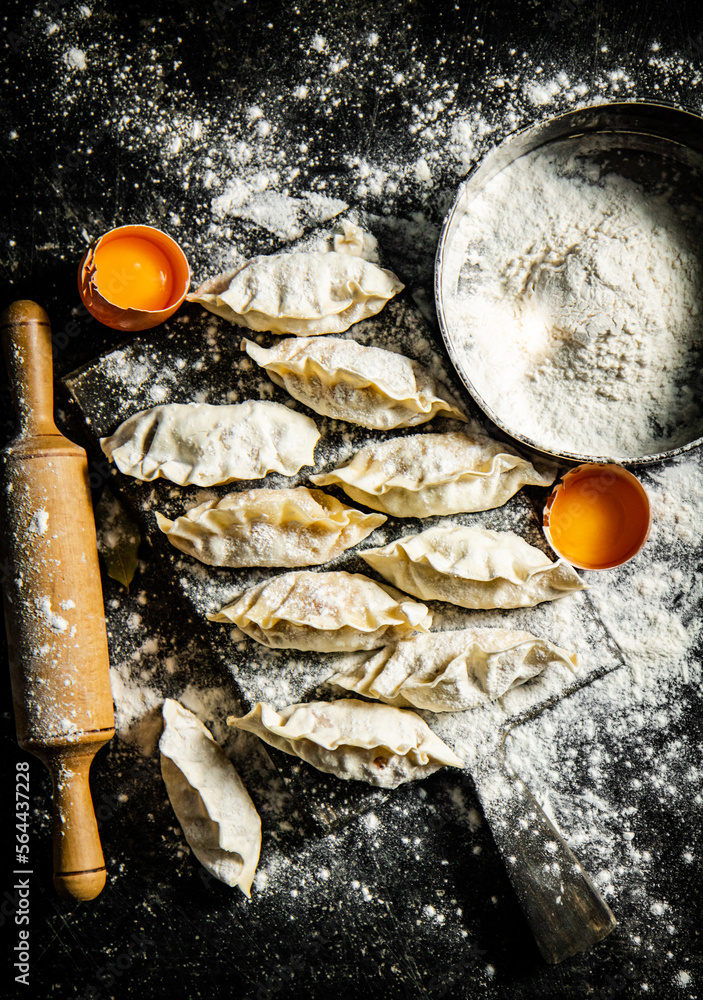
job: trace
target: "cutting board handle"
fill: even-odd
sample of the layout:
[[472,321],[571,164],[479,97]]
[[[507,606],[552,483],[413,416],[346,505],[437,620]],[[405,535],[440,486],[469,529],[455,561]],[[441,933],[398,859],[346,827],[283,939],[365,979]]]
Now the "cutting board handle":
[[53,415],[53,367],[51,329],[49,317],[41,306],[30,300],[19,300],[12,303],[3,314],[3,343],[12,393],[19,423],[19,439],[58,434]]
[[543,957],[549,964],[556,964],[592,946],[607,936],[617,926],[614,915],[575,856],[523,782],[507,763],[502,748],[496,748],[496,754],[481,762],[474,775],[475,786],[494,839],[503,857],[512,884]]

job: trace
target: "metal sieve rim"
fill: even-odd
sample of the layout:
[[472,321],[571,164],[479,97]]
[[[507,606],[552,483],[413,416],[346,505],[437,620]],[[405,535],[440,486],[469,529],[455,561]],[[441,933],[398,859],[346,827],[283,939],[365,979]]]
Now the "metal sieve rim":
[[440,330],[451,362],[458,376],[476,403],[498,429],[524,447],[539,454],[571,463],[614,463],[624,466],[644,466],[679,456],[703,445],[703,435],[683,444],[660,452],[643,455],[620,457],[551,450],[508,425],[483,398],[466,371],[467,359],[457,350],[445,315],[442,291],[442,278],[448,233],[455,214],[466,202],[468,195],[472,200],[491,179],[517,159],[554,141],[594,133],[620,133],[662,139],[703,155],[703,117],[672,103],[643,101],[621,101],[589,106],[541,121],[526,128],[509,134],[482,157],[463,180],[443,221],[435,257],[434,289],[435,305]]

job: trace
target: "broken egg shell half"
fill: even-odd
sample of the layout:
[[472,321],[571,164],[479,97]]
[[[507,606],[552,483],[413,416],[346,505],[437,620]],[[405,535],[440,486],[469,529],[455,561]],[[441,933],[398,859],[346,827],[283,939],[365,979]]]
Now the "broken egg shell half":
[[[143,225],[125,225],[109,231],[91,243],[81,260],[78,272],[78,285],[81,298],[86,308],[98,321],[111,328],[129,332],[134,332],[149,329],[158,325],[174,314],[184,301],[190,285],[190,270],[188,262],[180,246],[167,234],[154,227]],[[110,241],[126,237],[136,237],[147,240],[164,253],[170,263],[172,278],[172,291],[167,305],[159,310],[148,310],[122,307],[110,302],[98,289],[95,256],[98,247]]]
[[549,544],[558,557],[564,559],[576,568],[597,572],[612,569],[627,563],[639,553],[648,539],[652,524],[652,512],[649,497],[643,485],[635,475],[616,463],[585,463],[569,470],[548,497],[543,513],[543,530]]

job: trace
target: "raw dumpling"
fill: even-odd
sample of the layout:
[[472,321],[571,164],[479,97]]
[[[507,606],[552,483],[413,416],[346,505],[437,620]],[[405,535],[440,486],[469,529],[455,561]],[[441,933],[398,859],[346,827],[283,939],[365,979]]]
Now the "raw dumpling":
[[343,332],[353,324],[378,313],[404,286],[392,272],[350,253],[312,251],[283,253],[252,258],[232,274],[224,276],[220,282],[208,282],[187,297],[188,301],[199,303],[212,312],[236,324],[253,330],[309,336]]
[[341,219],[338,228],[338,232],[333,235],[332,247],[335,251],[361,257],[372,262],[378,261],[377,240],[373,235],[348,219]]
[[442,434],[418,434],[370,443],[358,451],[347,465],[310,477],[316,485],[339,485],[351,499],[373,509],[400,517],[426,517],[484,510],[501,506],[524,485],[550,486],[555,477],[555,471],[540,473],[510,447],[487,438],[458,431]]
[[297,487],[293,489],[257,489],[229,494],[218,500],[209,500],[173,521],[156,512],[157,524],[175,547],[209,565],[232,567],[274,566],[293,567],[316,565],[329,561],[364,538],[387,520],[383,515],[363,513],[318,490]]
[[466,608],[477,609],[526,607],[563,597],[586,587],[572,566],[562,559],[554,563],[542,552],[512,532],[501,532],[472,527],[455,525],[434,527],[420,533],[399,539],[382,548],[367,549],[359,554],[370,566],[400,589],[423,599],[446,601]]
[[244,634],[269,647],[328,652],[375,648],[385,643],[427,631],[432,619],[425,606],[409,600],[392,588],[378,583],[363,575],[338,571],[320,573],[301,571],[277,576],[244,592],[240,597],[216,614],[209,614],[207,619],[217,622],[232,622]]
[[320,770],[345,779],[362,780],[381,787],[392,788],[411,780],[425,777],[445,765],[463,767],[463,762],[415,713],[380,704],[353,699],[291,705],[277,712],[269,705],[259,702],[244,718],[230,717],[227,721],[229,725],[254,733],[272,746],[306,761]]
[[437,712],[463,711],[501,697],[509,690],[524,683],[552,665],[562,665],[573,672],[577,665],[577,656],[527,632],[497,628],[474,628],[420,635],[380,650],[363,662],[332,676],[329,682],[352,692],[399,707],[412,707]]
[[160,740],[161,767],[169,798],[187,841],[196,857],[215,877],[231,886],[237,885],[249,897],[261,847],[261,824],[259,816],[235,768],[207,729],[195,715],[173,700],[166,699],[163,708],[165,727]]
[[101,446],[110,461],[114,461],[121,472],[141,480],[150,481],[162,477],[181,485],[209,486],[245,479],[261,479],[271,470],[289,476],[297,473],[302,466],[314,464],[314,449],[320,435],[314,422],[308,417],[281,404],[249,400],[240,404],[216,405],[200,403],[161,405],[135,414],[120,425],[112,436],[100,439]]
[[245,339],[242,345],[255,362],[265,369],[273,381],[287,390],[290,395],[320,414],[355,423],[368,428],[384,430],[417,425],[429,421],[438,414],[463,420],[467,417],[450,401],[447,391],[419,364],[403,355],[375,347],[364,346],[349,338],[289,338],[267,349]]

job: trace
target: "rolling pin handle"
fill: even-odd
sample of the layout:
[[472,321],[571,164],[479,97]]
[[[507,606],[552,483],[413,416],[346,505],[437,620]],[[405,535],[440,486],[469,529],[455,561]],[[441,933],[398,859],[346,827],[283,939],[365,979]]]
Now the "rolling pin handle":
[[0,318],[0,329],[14,402],[18,417],[20,438],[58,434],[53,417],[53,377],[51,329],[48,315],[42,307],[30,300],[17,300],[5,309]]
[[80,749],[68,756],[63,750],[50,764],[54,788],[53,802],[54,848],[54,885],[60,895],[75,901],[86,901],[96,898],[105,886],[106,870],[89,784],[89,769],[98,745]]

